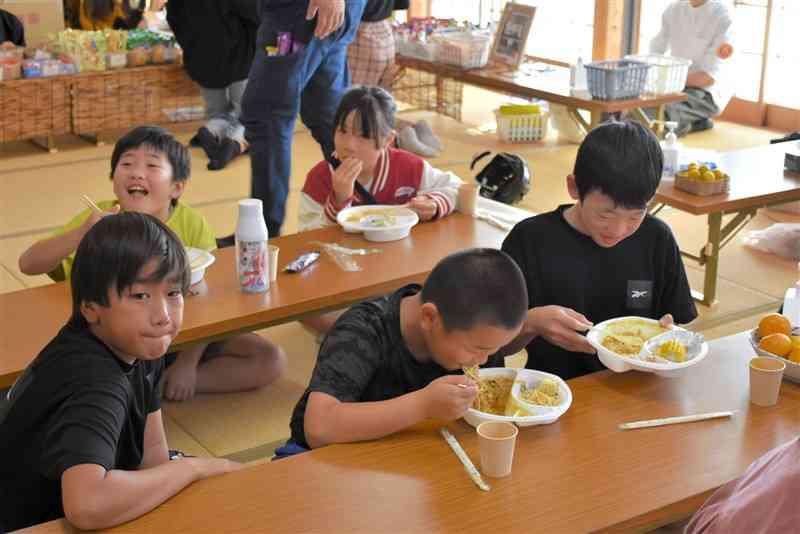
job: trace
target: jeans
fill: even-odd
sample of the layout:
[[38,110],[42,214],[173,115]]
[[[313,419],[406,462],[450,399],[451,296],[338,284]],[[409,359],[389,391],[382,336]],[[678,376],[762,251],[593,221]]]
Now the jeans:
[[[257,38],[256,51],[242,105],[243,113],[241,120],[245,127],[245,136],[250,146],[251,168],[251,196],[263,201],[263,211],[270,237],[278,235],[284,220],[291,173],[291,147],[295,123],[298,113],[320,146],[324,158],[328,159],[333,149],[333,118],[341,96],[350,83],[347,65],[347,46],[354,38],[366,0],[346,0],[344,24],[335,32],[322,40],[313,37],[313,26],[305,22],[306,1],[263,12]],[[307,43],[302,50],[283,56],[267,56],[265,46],[276,45],[277,32],[291,31],[295,39]]]
[[244,128],[240,122],[243,95],[247,84],[247,79],[231,83],[227,88],[214,89],[201,87],[202,92],[206,107],[207,122],[205,126],[219,139],[230,138],[244,143]]

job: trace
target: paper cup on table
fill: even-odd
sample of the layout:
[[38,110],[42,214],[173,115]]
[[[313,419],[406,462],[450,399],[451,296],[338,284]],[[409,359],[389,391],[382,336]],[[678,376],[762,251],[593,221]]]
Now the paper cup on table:
[[750,395],[750,399],[752,403],[760,406],[772,406],[776,404],[784,371],[786,366],[784,362],[776,359],[765,357],[757,357],[750,360],[749,367]]
[[500,421],[488,421],[478,425],[477,430],[478,435],[481,466],[481,470],[486,476],[498,478],[510,475],[512,468],[513,458],[518,429],[513,423]]
[[459,186],[458,193],[458,210],[467,215],[474,215],[476,211],[479,192],[479,186],[476,184],[463,184]]
[[268,253],[269,275],[270,282],[275,282],[277,276],[278,268],[278,261],[279,247],[272,245],[268,245]]

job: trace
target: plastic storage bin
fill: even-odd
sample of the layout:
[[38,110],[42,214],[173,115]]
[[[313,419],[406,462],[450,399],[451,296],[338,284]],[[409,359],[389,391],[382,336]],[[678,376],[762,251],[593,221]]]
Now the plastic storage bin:
[[549,117],[549,113],[547,109],[538,108],[540,110],[533,112],[519,112],[509,111],[503,112],[499,109],[495,110],[495,114],[497,125],[497,133],[499,138],[502,142],[513,143],[522,143],[542,140],[547,136]]
[[458,33],[439,38],[439,43],[437,60],[441,63],[457,66],[466,69],[479,68],[485,66],[488,62],[491,40],[488,35],[480,34]]
[[614,60],[593,62],[585,65],[587,74],[589,91],[594,98],[602,100],[614,100],[638,98],[643,91],[647,77],[650,65],[643,62],[624,59],[622,60]]
[[691,60],[681,58],[650,54],[652,55],[632,55],[626,56],[626,59],[643,62],[650,65],[643,92],[645,94],[656,96],[682,92],[685,86],[689,68],[692,62]]
[[396,50],[397,54],[404,56],[427,61],[436,61],[438,53],[438,43],[433,39],[426,41],[411,40],[404,36],[397,36],[395,40]]

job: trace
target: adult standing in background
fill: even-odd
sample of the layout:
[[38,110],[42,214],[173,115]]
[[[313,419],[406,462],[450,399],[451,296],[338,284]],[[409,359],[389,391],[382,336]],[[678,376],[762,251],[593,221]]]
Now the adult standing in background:
[[183,51],[185,68],[190,76],[200,87],[205,101],[207,122],[191,140],[191,145],[202,147],[209,159],[208,170],[222,169],[234,158],[248,149],[244,134],[244,127],[240,122],[242,99],[247,83],[247,78],[255,52],[256,35],[259,24],[257,0],[170,0],[167,4],[167,21]]
[[[341,95],[350,82],[347,66],[347,46],[354,38],[366,0],[259,0],[260,25],[257,37],[255,54],[243,100],[243,122],[250,147],[252,178],[251,186],[252,196],[262,200],[265,218],[270,236],[278,235],[285,216],[285,208],[291,171],[291,147],[295,121],[298,114],[321,147],[324,157],[329,160],[333,149],[333,117]],[[278,54],[278,35],[290,31],[296,46],[287,53]]]
[[684,135],[692,131],[700,131],[713,127],[712,118],[724,110],[733,93],[728,66],[722,63],[733,53],[732,40],[732,18],[728,7],[719,0],[677,0],[668,6],[663,13],[661,30],[651,41],[650,52],[656,54],[664,54],[668,49],[673,56],[692,60],[684,91],[689,100],[666,105],[667,120],[679,122],[677,135]]
[[391,21],[394,10],[406,10],[409,6],[409,0],[367,0],[355,38],[348,48],[348,64],[353,85],[379,86],[391,92],[395,71],[395,61],[396,49]]

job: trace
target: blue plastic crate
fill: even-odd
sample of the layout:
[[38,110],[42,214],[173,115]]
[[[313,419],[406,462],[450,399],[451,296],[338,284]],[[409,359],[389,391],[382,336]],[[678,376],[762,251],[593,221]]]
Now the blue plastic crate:
[[643,62],[631,60],[609,60],[589,63],[585,65],[589,91],[594,98],[602,100],[617,100],[638,98],[643,91],[650,65]]

